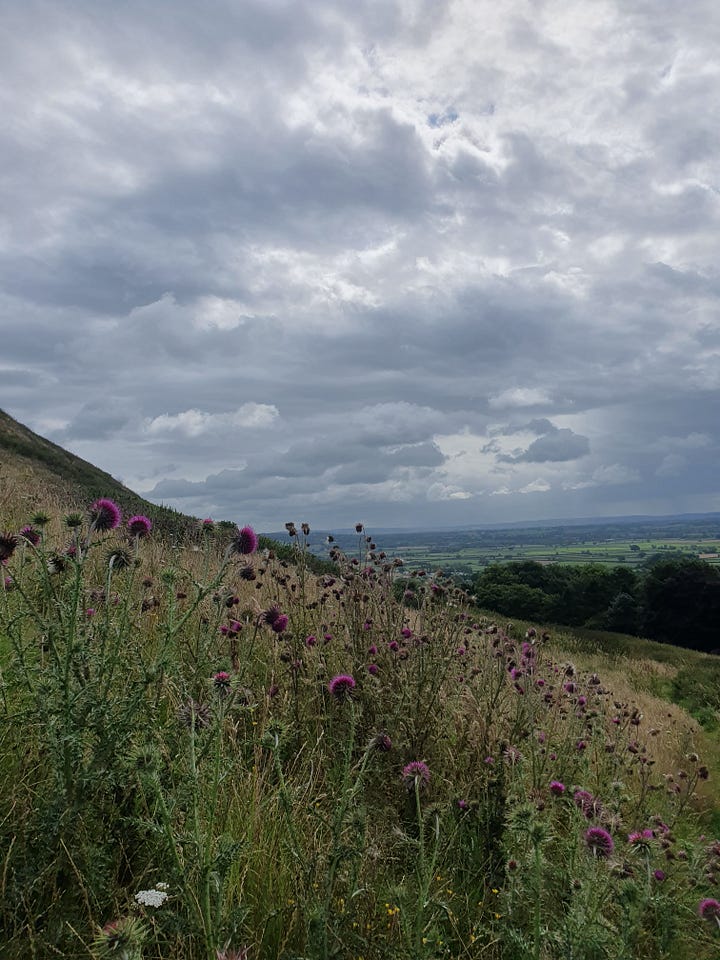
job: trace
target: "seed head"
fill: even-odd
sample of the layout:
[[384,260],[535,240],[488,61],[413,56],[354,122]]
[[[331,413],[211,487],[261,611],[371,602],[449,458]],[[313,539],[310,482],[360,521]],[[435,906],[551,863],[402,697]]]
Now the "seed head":
[[211,712],[209,707],[205,704],[199,703],[191,699],[179,707],[177,713],[180,724],[188,729],[200,730],[209,727],[211,720]]

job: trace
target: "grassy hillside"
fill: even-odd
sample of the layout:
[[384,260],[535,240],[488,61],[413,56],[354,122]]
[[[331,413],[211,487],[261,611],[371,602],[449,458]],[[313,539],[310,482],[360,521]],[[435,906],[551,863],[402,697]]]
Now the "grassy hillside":
[[[417,578],[408,596],[401,587],[402,567],[373,552],[362,532],[359,556],[332,555],[332,573],[313,571],[302,532],[283,556],[254,553],[252,536],[235,541],[224,530],[181,538],[129,537],[125,527],[67,529],[59,500],[32,505],[53,515],[36,542],[0,536],[4,564],[0,598],[0,808],[12,814],[0,819],[0,927],[4,932],[2,958],[124,958],[128,960],[707,960],[716,960],[720,946],[720,745],[692,712],[712,686],[717,658],[639,640],[501,621],[472,608],[464,592],[443,579]],[[0,530],[17,529],[28,505],[8,495],[0,506]],[[27,447],[22,456],[38,478],[43,467]]]
[[100,497],[112,497],[127,514],[144,514],[151,518],[159,531],[180,536],[188,531],[197,521],[171,509],[151,504],[102,470],[37,434],[0,409],[0,507],[8,518],[12,511],[18,522],[26,522],[36,508],[79,509]]

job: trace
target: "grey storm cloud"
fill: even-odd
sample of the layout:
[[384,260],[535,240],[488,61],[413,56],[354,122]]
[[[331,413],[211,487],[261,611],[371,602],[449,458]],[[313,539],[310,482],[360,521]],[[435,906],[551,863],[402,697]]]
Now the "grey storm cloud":
[[720,510],[716,471],[720,434],[716,412],[720,378],[717,159],[720,148],[720,106],[710,65],[720,42],[720,18],[711,0],[674,4],[577,1],[572,17],[562,1],[486,0],[217,0],[148,5],[137,0],[26,0],[3,9],[0,163],[0,403],[9,413],[155,499],[203,515],[232,516],[275,530],[296,510],[312,523],[436,524],[594,514]]
[[498,459],[511,463],[525,462],[530,463],[561,462],[574,460],[590,453],[590,445],[587,437],[575,433],[569,428],[559,429],[555,428],[534,440],[525,451],[515,456],[502,457]]

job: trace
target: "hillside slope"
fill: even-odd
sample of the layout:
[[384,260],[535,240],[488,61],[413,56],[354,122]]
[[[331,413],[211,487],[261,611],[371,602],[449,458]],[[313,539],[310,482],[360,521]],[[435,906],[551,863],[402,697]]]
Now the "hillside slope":
[[119,503],[125,514],[141,513],[149,516],[160,531],[170,534],[180,534],[197,523],[195,519],[168,508],[152,504],[97,467],[35,433],[0,409],[0,508],[4,515],[4,522],[25,522],[36,508],[44,508],[56,502],[62,510],[82,509],[99,497],[110,497]]

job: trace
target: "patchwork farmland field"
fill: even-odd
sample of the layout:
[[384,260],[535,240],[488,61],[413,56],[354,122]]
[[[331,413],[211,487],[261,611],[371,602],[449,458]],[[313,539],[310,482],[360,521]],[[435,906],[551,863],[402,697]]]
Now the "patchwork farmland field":
[[[711,564],[720,564],[720,518],[709,514],[706,518],[686,520],[671,518],[638,522],[479,530],[383,532],[377,534],[377,548],[386,552],[389,557],[401,557],[408,568],[437,567],[469,573],[478,571],[492,563],[531,560],[543,563],[565,563],[572,564],[595,563],[612,565],[621,564],[637,567],[656,555],[671,557],[686,556],[700,558]],[[334,534],[335,541],[345,550],[364,548],[352,535]],[[312,546],[321,556],[329,547],[323,543]]]

